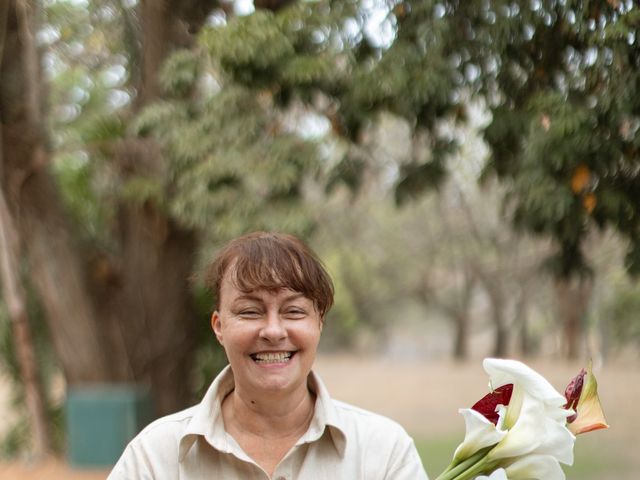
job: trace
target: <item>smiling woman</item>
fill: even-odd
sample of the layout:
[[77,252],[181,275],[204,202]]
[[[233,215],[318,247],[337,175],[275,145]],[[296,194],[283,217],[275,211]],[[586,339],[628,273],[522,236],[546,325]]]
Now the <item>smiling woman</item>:
[[387,418],[332,399],[320,379],[312,370],[326,314],[333,303],[333,286],[330,278],[313,252],[297,238],[285,234],[257,232],[233,240],[219,252],[209,268],[207,278],[217,304],[210,323],[230,363],[213,382],[200,404],[153,422],[130,443],[110,475],[109,480],[140,479],[181,479],[240,478],[289,480],[368,479],[427,480],[426,475],[412,440],[398,424]]

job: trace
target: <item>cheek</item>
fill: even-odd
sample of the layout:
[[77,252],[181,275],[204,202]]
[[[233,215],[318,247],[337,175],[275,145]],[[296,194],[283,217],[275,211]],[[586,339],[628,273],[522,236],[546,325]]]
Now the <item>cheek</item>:
[[241,327],[234,325],[227,325],[225,329],[222,330],[225,349],[236,351],[248,348],[255,340],[257,336],[256,329],[254,328]]
[[313,324],[311,325],[306,325],[302,328],[296,330],[292,332],[290,332],[290,336],[294,337],[301,343],[305,344],[306,347],[310,349],[315,349],[319,342],[321,334],[321,328],[317,325]]

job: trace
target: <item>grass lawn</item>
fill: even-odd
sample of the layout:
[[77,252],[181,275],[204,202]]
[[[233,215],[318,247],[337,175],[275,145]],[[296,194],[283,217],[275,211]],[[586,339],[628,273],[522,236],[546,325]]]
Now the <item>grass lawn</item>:
[[[631,468],[623,458],[617,455],[612,445],[602,445],[600,437],[586,438],[578,437],[575,448],[575,461],[573,466],[564,468],[568,480],[601,480],[607,478],[618,478],[618,476],[629,472]],[[430,479],[434,480],[448,465],[455,449],[462,439],[462,436],[450,436],[436,440],[432,439],[416,438],[416,445]]]

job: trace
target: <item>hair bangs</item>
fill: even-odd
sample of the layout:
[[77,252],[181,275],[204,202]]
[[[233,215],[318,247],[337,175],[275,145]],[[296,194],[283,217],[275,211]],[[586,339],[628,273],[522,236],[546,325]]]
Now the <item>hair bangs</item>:
[[275,290],[286,288],[306,294],[306,281],[297,259],[278,249],[258,249],[246,255],[240,255],[235,258],[229,272],[233,284],[243,292],[249,292],[262,289],[267,290]]
[[298,239],[290,235],[278,233],[255,232],[231,241],[220,253],[209,268],[207,281],[216,298],[216,302],[219,306],[222,279],[227,275],[234,286],[244,292],[259,290],[275,290],[286,288],[301,293],[313,301],[322,317],[329,310],[333,303],[333,285],[329,276],[314,252]]

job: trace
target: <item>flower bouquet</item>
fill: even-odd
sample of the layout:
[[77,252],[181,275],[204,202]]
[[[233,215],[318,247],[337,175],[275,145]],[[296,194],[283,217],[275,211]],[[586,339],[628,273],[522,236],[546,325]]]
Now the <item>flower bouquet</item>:
[[587,370],[583,369],[568,385],[564,395],[559,394],[545,378],[518,360],[484,359],[483,366],[490,378],[490,392],[470,408],[459,409],[465,420],[466,431],[465,438],[455,451],[452,462],[436,480],[536,480],[564,480],[565,476],[560,464],[572,465],[573,461],[573,449],[576,435],[598,429],[608,428],[598,399],[596,379],[591,370],[591,364]]

